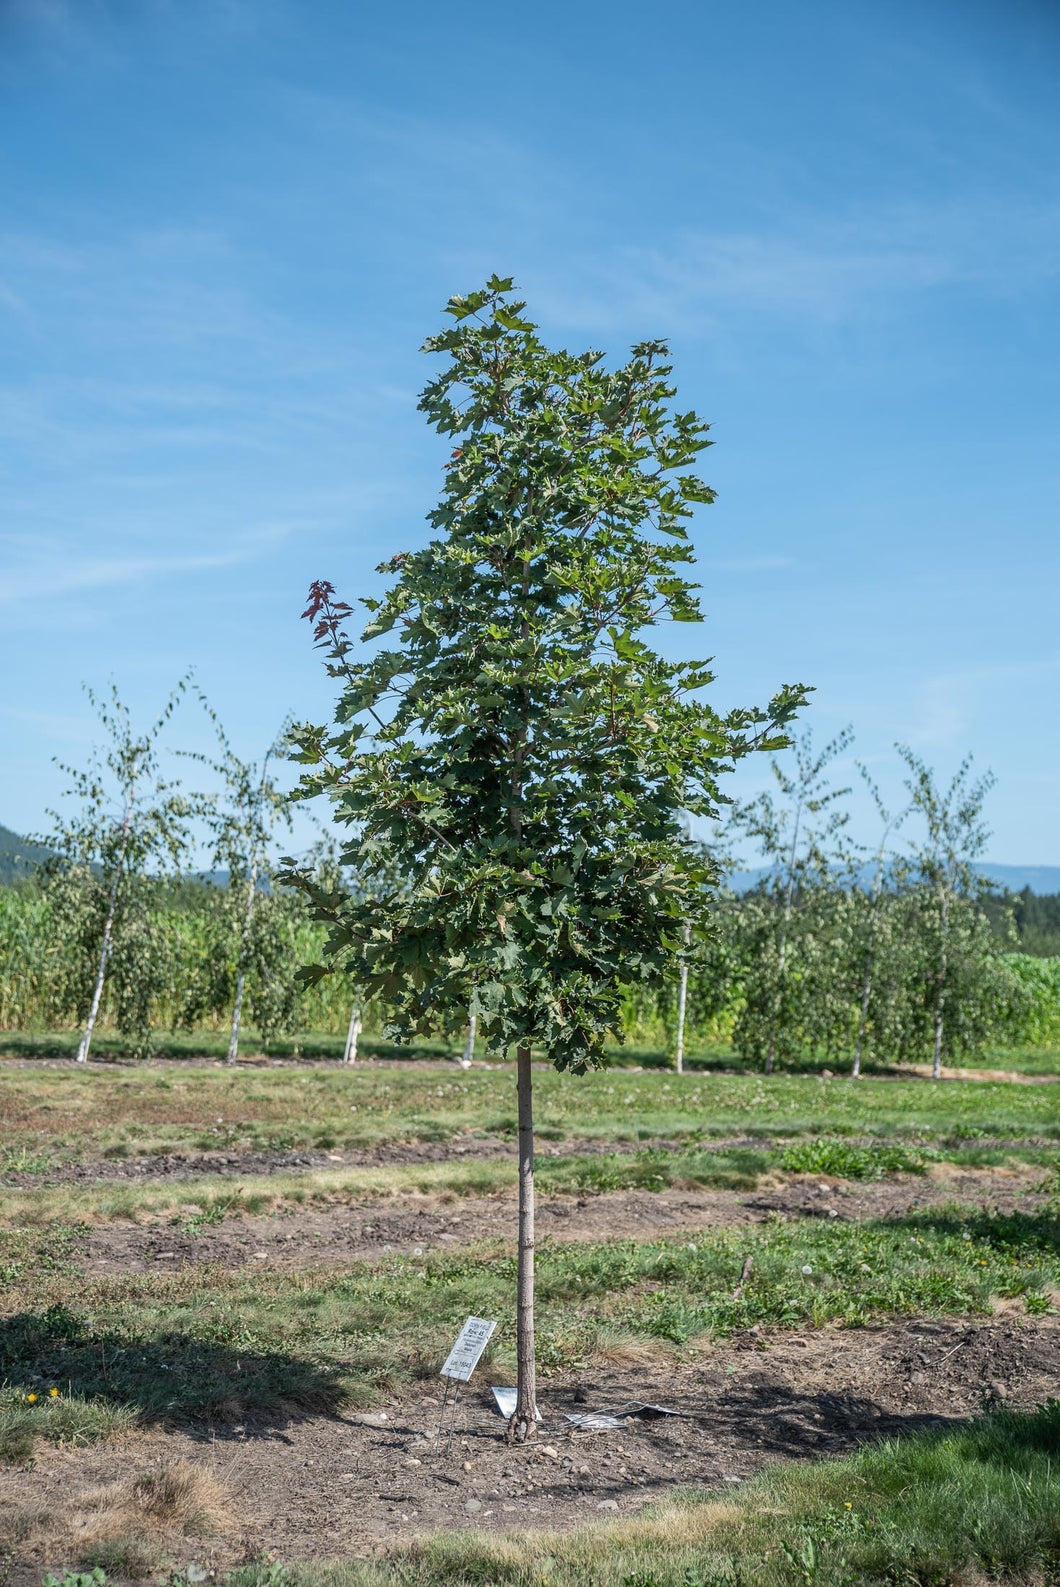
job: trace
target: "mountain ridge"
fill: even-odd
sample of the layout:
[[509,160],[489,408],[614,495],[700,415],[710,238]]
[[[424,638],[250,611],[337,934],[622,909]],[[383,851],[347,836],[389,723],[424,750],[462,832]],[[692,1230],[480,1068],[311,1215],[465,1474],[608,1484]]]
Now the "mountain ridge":
[[[1060,866],[1016,865],[987,862],[977,867],[987,879],[1016,894],[1027,888],[1039,896],[1060,894]],[[7,884],[29,875],[50,853],[47,847],[20,837],[10,829],[0,824],[0,884]],[[735,870],[728,875],[728,884],[738,893],[750,892],[769,872],[769,866]],[[202,878],[222,885],[226,878],[223,873],[205,873]],[[869,865],[862,867],[861,879],[871,881],[875,869]]]

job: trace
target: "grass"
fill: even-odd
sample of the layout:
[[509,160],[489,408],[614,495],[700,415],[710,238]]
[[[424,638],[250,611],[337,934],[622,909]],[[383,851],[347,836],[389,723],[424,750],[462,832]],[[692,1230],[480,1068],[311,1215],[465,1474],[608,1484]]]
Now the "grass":
[[[179,1558],[202,1553],[202,1540],[231,1529],[232,1503],[224,1484],[203,1467],[178,1458],[49,1504],[0,1504],[0,1541],[29,1544],[40,1557],[77,1560],[82,1570],[44,1577],[44,1587],[104,1587],[112,1574],[123,1581],[140,1580],[159,1569],[166,1554]],[[187,1587],[188,1577],[180,1570],[165,1577],[172,1587]]]
[[[518,1535],[444,1534],[392,1550],[386,1557],[328,1566],[304,1565],[283,1572],[282,1587],[450,1587],[474,1583],[499,1587],[759,1587],[854,1587],[862,1583],[896,1587],[945,1587],[949,1584],[1054,1582],[1060,1565],[1060,1403],[1053,1401],[1033,1414],[994,1413],[962,1428],[880,1442],[846,1458],[806,1465],[775,1465],[722,1500],[708,1494],[682,1496],[611,1526],[593,1525],[565,1534],[537,1532]],[[279,1587],[277,1566],[262,1565],[231,1573],[226,1587]]]
[[[304,1060],[341,1060],[345,1045],[345,1034],[313,1031],[264,1039],[252,1027],[242,1026],[241,1051],[243,1062],[264,1058]],[[185,1060],[222,1060],[226,1059],[230,1032],[184,1032],[156,1031],[153,1036],[153,1055],[157,1058]],[[20,1031],[0,1031],[0,1054],[26,1058],[73,1058],[81,1040],[81,1031]],[[403,1060],[451,1058],[463,1052],[464,1039],[418,1040],[408,1047],[370,1035],[361,1035],[358,1048],[362,1057]],[[135,1042],[113,1031],[96,1029],[92,1043],[93,1062],[131,1061]]]
[[[375,1147],[398,1141],[447,1141],[461,1134],[513,1136],[516,1122],[513,1076],[503,1067],[462,1072],[421,1064],[350,1070],[305,1066],[263,1069],[160,1065],[123,1069],[30,1068],[0,1063],[0,1160],[38,1175],[64,1161],[196,1151],[270,1151]],[[621,1142],[749,1137],[771,1139],[829,1134],[962,1143],[1060,1139],[1060,1096],[1051,1085],[1020,1085],[1002,1082],[932,1083],[917,1081],[824,1079],[804,1076],[683,1075],[610,1071],[580,1077],[562,1076],[543,1066],[535,1074],[538,1134],[542,1140],[584,1139]]]
[[[393,1197],[428,1197],[443,1202],[513,1193],[517,1181],[513,1158],[455,1159],[429,1163],[305,1170],[229,1176],[203,1175],[177,1181],[118,1181],[102,1179],[90,1184],[47,1184],[4,1192],[0,1228],[21,1229],[127,1221],[139,1224],[169,1222],[195,1233],[233,1218],[373,1202]],[[837,1137],[779,1147],[717,1147],[697,1142],[677,1147],[543,1156],[538,1159],[537,1185],[540,1196],[590,1196],[618,1191],[682,1188],[746,1191],[797,1174],[825,1175],[830,1178],[869,1181],[894,1173],[921,1174],[932,1164],[972,1169],[1035,1167],[1056,1169],[1057,1151],[1049,1148],[914,1148],[901,1143],[857,1143]]]
[[[362,1405],[437,1373],[455,1331],[470,1312],[500,1320],[488,1358],[494,1372],[511,1372],[515,1259],[512,1249],[491,1243],[461,1252],[390,1258],[350,1269],[226,1271],[199,1267],[178,1274],[80,1278],[75,1292],[42,1233],[38,1264],[23,1233],[20,1271],[5,1295],[0,1372],[23,1430],[35,1426],[47,1437],[49,1408],[39,1403],[56,1386],[66,1403],[123,1407],[145,1420],[233,1420],[248,1415],[282,1424],[294,1407],[328,1412],[344,1404]],[[760,1326],[864,1324],[880,1317],[986,1313],[995,1299],[1021,1299],[1028,1312],[1047,1311],[1060,1280],[1060,1233],[1055,1215],[972,1216],[956,1207],[880,1224],[774,1223],[719,1232],[703,1243],[676,1239],[542,1245],[538,1262],[538,1352],[543,1375],[578,1367],[617,1332],[653,1340],[678,1353],[703,1336]],[[755,1259],[740,1301],[731,1298],[748,1255]]]
[[[340,1060],[344,1050],[345,1032],[306,1031],[265,1039],[250,1026],[244,1026],[241,1045],[244,1059]],[[1039,1075],[1060,1074],[1060,1047],[1044,1045],[1023,1045],[1014,1047],[994,1047],[952,1060],[956,1067],[1011,1070]],[[412,1061],[456,1057],[464,1050],[463,1033],[454,1038],[419,1039],[406,1046],[373,1034],[362,1034],[358,1047],[362,1057]],[[223,1060],[227,1055],[228,1031],[159,1031],[153,1034],[153,1050],[156,1058]],[[0,1032],[0,1054],[30,1058],[70,1058],[76,1054],[81,1031],[9,1031]],[[700,1041],[693,1037],[686,1044],[685,1067],[693,1071],[757,1071],[757,1064],[744,1060],[728,1043]],[[672,1071],[672,1054],[655,1044],[633,1041],[611,1047],[610,1062],[616,1070],[631,1066]],[[852,1054],[808,1052],[780,1062],[781,1071],[816,1075],[828,1070],[840,1075],[849,1070]],[[98,1062],[130,1060],[134,1043],[114,1031],[98,1028],[93,1039],[93,1060]],[[886,1073],[893,1066],[868,1054],[863,1059],[864,1073]],[[487,1056],[480,1042],[476,1055]]]
[[[458,1198],[497,1195],[514,1189],[517,1167],[511,1158],[445,1161],[437,1163],[239,1175],[238,1185],[211,1175],[175,1182],[114,1182],[36,1187],[5,1192],[0,1227],[30,1229],[78,1219],[92,1223],[126,1220],[137,1222],[171,1221],[196,1231],[232,1217],[278,1213],[296,1208],[359,1203],[395,1196],[428,1196],[450,1202]],[[541,1158],[538,1169],[538,1188],[541,1195],[572,1193],[590,1195],[623,1189],[659,1190],[676,1185],[739,1189],[753,1188],[775,1167],[769,1150],[693,1148],[674,1152],[652,1149],[629,1152]]]

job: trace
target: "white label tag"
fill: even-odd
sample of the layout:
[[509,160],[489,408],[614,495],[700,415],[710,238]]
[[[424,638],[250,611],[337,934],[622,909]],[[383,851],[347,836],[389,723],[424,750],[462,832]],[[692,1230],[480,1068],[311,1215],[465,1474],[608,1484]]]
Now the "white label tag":
[[460,1381],[468,1381],[474,1370],[496,1326],[496,1322],[471,1316],[467,1319],[441,1370],[441,1375]]

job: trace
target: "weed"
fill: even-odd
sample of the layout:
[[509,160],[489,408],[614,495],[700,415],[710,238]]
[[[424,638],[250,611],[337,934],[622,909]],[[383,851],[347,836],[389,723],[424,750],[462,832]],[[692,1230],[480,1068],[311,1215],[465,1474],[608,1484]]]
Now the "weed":
[[84,1546],[80,1559],[85,1566],[104,1571],[104,1581],[108,1573],[136,1581],[141,1580],[157,1570],[160,1562],[160,1553],[157,1546],[136,1535],[105,1538]]
[[27,1391],[5,1386],[0,1391],[0,1462],[24,1463],[32,1459],[37,1443],[41,1440],[69,1447],[85,1447],[122,1431],[136,1421],[136,1412],[130,1406],[112,1403],[104,1399],[89,1399],[74,1395],[59,1394],[54,1399],[46,1393],[31,1400]]
[[53,1166],[52,1161],[48,1154],[40,1151],[35,1152],[23,1145],[18,1147],[10,1147],[0,1153],[0,1176],[14,1173],[29,1174],[44,1174]]
[[89,1571],[81,1573],[65,1570],[60,1577],[50,1573],[43,1578],[42,1587],[106,1587],[108,1580],[106,1573],[101,1567],[97,1566]]
[[865,1181],[878,1180],[888,1173],[924,1173],[925,1155],[902,1146],[880,1144],[858,1145],[835,1138],[825,1137],[817,1140],[791,1145],[778,1154],[779,1165],[788,1172],[825,1174],[845,1179]]

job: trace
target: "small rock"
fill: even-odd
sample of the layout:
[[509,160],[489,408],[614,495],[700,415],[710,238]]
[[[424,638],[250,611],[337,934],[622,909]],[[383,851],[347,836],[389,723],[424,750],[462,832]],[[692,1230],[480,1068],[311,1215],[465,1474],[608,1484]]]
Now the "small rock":
[[353,1423],[373,1427],[379,1427],[384,1425],[388,1419],[387,1413],[380,1411],[378,1412],[371,1412],[355,1413],[348,1416],[347,1420]]
[[465,1461],[462,1468],[465,1472],[469,1472],[473,1469],[471,1461]]
[[255,1252],[253,1255],[253,1259],[258,1260],[267,1260],[267,1252]]
[[483,1505],[482,1501],[474,1498],[469,1498],[464,1505],[464,1510],[470,1514],[475,1514],[482,1510]]
[[583,1465],[578,1468],[578,1474],[587,1476],[593,1474],[589,1465]]
[[413,1457],[406,1457],[404,1462],[406,1466],[417,1466],[421,1465],[421,1461],[417,1458]]
[[989,1393],[995,1398],[1001,1400],[1008,1397],[1009,1391],[1005,1385],[992,1380],[988,1385]]
[[543,1456],[555,1459],[559,1458],[557,1449],[550,1445],[542,1448],[541,1452]]
[[617,1501],[612,1499],[606,1499],[597,1502],[596,1508],[603,1510],[618,1510],[619,1506]]

